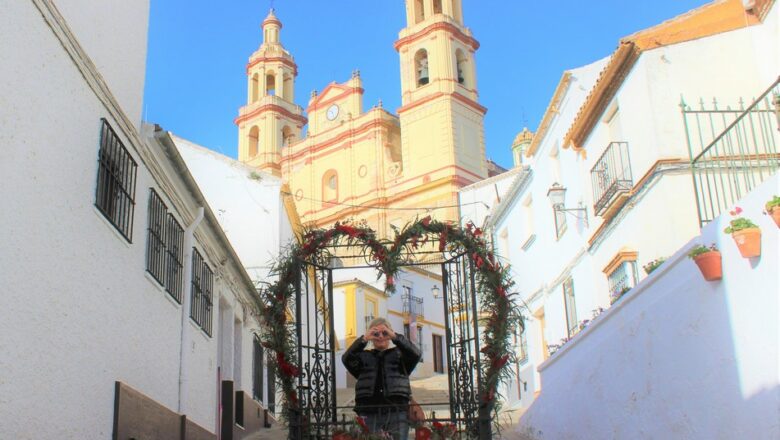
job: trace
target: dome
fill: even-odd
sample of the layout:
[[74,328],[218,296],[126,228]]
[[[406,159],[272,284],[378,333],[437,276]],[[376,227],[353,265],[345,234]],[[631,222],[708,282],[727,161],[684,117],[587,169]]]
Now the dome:
[[534,133],[530,131],[527,127],[524,127],[522,131],[518,133],[513,142],[513,145],[518,145],[526,142],[530,142],[533,139]]

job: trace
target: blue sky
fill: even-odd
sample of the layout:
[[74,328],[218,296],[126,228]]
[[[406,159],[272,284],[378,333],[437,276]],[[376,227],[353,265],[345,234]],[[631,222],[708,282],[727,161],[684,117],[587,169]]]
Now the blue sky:
[[[705,4],[706,0],[563,0],[559,1],[499,0],[463,0],[464,21],[481,45],[476,57],[478,87],[481,104],[488,108],[485,123],[487,156],[504,166],[511,166],[510,144],[524,125],[535,131],[563,71],[590,63],[610,54],[616,47],[620,38]],[[261,42],[260,24],[268,12],[272,0],[152,0],[144,107],[144,119],[158,124],[180,136],[232,157],[237,155],[237,129],[233,122],[239,108],[246,100],[245,64]],[[345,82],[353,69],[359,69],[364,83],[364,106],[369,109],[381,98],[386,108],[394,112],[400,105],[399,58],[392,46],[405,22],[403,0],[274,0],[275,12],[284,25],[281,36],[283,44],[294,56],[299,69],[296,85],[296,102],[305,108],[311,90],[323,90],[330,81]]]

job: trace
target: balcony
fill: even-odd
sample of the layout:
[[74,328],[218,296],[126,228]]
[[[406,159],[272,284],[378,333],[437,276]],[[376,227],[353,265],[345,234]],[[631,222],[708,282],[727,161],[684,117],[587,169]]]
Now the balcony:
[[628,200],[633,183],[627,142],[611,142],[591,170],[592,185],[594,193],[594,214],[606,218],[610,217]]
[[424,303],[422,298],[407,294],[402,294],[403,310],[403,315],[411,315],[413,314],[418,317],[424,317]]

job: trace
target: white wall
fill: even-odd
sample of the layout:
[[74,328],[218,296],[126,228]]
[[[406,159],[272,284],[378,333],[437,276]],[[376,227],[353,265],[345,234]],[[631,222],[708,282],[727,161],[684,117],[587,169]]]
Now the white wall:
[[[31,1],[6,2],[0,15],[0,52],[6,57],[0,65],[0,150],[5,154],[0,164],[0,197],[7,206],[0,215],[0,277],[4,285],[0,301],[0,365],[0,439],[110,438],[113,426],[115,381],[122,381],[176,412],[178,408],[182,305],[177,304],[145,270],[149,189],[154,187],[181,225],[186,228],[199,207],[171,162],[161,150],[144,146],[134,128],[111,115],[139,111],[110,107],[110,97],[88,86],[85,76],[94,81],[95,75],[76,63]],[[138,164],[131,244],[125,240],[94,206],[101,119],[106,117]],[[189,418],[213,432],[216,420],[216,337],[207,336],[187,318],[184,325],[187,378],[184,407]],[[241,268],[224,258],[228,250],[220,247],[215,230],[203,222],[196,231],[199,250],[215,273],[214,291],[230,299],[242,294]],[[122,61],[112,67],[140,77],[118,87],[120,92],[134,93],[130,100],[140,102],[143,67],[137,64],[138,53],[116,53]],[[128,25],[145,29],[145,14],[120,15],[126,8],[116,5],[111,17],[127,21],[142,20]],[[136,2],[131,8],[142,8],[146,2]],[[100,38],[86,32],[86,41]],[[189,286],[184,284],[183,297],[190,294]],[[135,34],[122,37],[138,42]],[[157,178],[166,175],[164,186]],[[89,20],[100,18],[86,13]]]
[[[106,81],[128,117],[138,129],[141,123],[147,52],[147,41],[150,0],[100,0],[54,0],[53,2],[65,18],[69,26],[100,73]],[[49,81],[57,82],[55,74]]]
[[[727,215],[717,218],[656,271],[539,367],[543,384],[541,394],[525,414],[518,432],[532,432],[537,439],[649,438],[722,439],[777,438],[780,434],[777,423],[780,399],[778,309],[780,305],[780,280],[777,273],[780,232],[770,217],[761,214],[764,203],[776,194],[780,181],[776,175],[737,204],[762,228],[762,256],[753,260],[741,257],[731,237],[721,232],[731,218]],[[685,254],[696,244],[709,244],[715,242],[723,254],[724,279],[719,282],[705,282],[696,266]]]

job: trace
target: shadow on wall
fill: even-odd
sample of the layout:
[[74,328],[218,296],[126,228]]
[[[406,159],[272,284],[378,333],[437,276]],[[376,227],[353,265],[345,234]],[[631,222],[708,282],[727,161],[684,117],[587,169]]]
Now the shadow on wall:
[[[522,418],[518,429],[506,437],[518,439],[666,438],[670,439],[753,438],[779,438],[780,389],[778,385],[778,300],[780,289],[777,271],[780,237],[777,227],[769,216],[762,215],[763,205],[777,191],[778,177],[774,176],[739,202],[744,214],[762,227],[763,249],[761,258],[747,259],[741,257],[731,236],[722,233],[730,218],[720,217],[703,229],[701,235],[682,248],[664,264],[539,367],[542,382],[541,393]],[[686,255],[694,245],[716,243],[723,256],[723,281],[705,282],[696,266]]]

